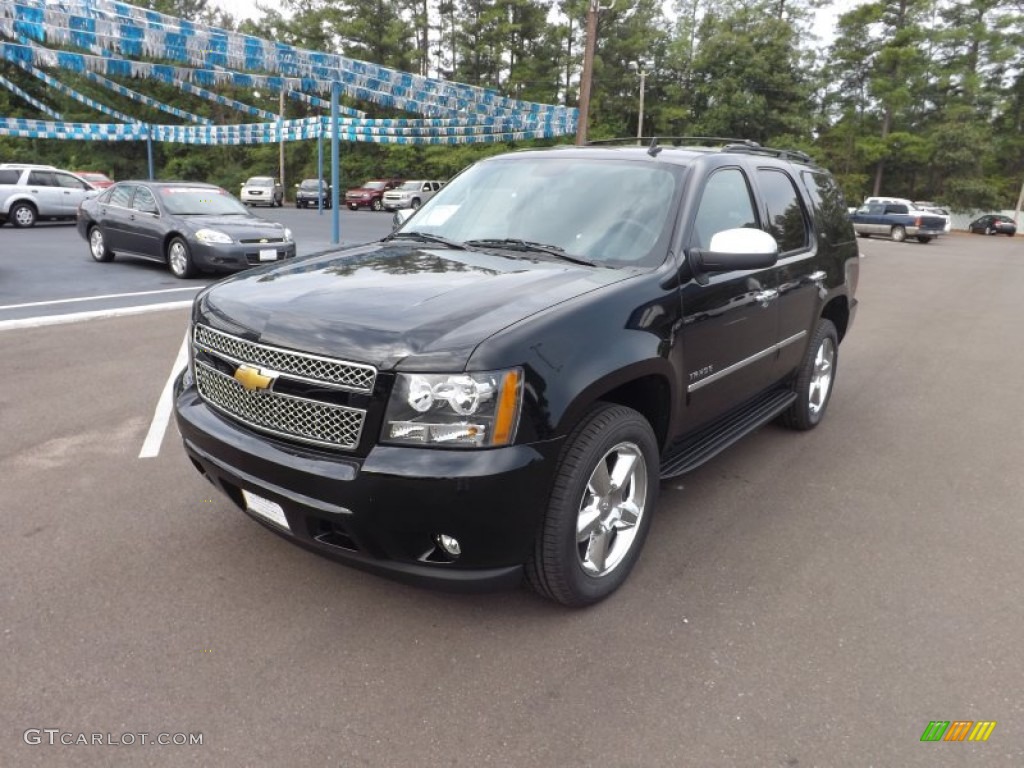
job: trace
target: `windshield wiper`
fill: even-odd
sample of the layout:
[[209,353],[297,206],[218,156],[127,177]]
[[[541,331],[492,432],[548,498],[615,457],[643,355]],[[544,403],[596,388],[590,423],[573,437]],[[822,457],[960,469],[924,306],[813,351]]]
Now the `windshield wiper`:
[[467,250],[465,245],[456,241],[441,236],[423,232],[415,231],[393,233],[382,239],[386,241],[401,239],[418,240],[443,245],[450,248],[460,250]]
[[514,238],[493,239],[481,239],[465,241],[467,245],[475,246],[500,248],[512,250],[529,251],[544,253],[573,263],[589,266],[597,266],[595,262],[566,253],[562,247]]

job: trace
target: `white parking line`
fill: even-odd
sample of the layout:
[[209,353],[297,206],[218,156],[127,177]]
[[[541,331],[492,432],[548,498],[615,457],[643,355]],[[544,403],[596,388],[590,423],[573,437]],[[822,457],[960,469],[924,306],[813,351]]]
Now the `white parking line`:
[[46,306],[61,304],[91,301],[106,299],[123,298],[186,291],[197,291],[203,289],[204,285],[126,293],[79,297],[32,302],[8,305],[0,305],[0,310],[20,309],[29,307]]
[[189,335],[187,331],[157,404],[150,427],[139,454],[139,458],[150,458],[158,456],[160,449],[170,418],[172,406],[173,386],[176,375],[186,366],[188,350]]
[[158,311],[191,307],[192,300],[175,302],[168,302],[156,304],[72,313],[59,315],[52,315],[0,321],[0,331],[39,327],[77,322],[94,319],[107,318],[141,314]]

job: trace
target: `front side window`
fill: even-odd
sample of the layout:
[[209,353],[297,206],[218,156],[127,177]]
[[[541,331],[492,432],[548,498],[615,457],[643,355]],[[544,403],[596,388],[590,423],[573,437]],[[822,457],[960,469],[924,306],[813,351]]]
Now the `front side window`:
[[714,172],[708,179],[704,189],[694,222],[691,243],[704,250],[710,250],[711,237],[721,231],[737,228],[758,228],[758,221],[746,177],[739,168],[726,168]]
[[85,190],[89,188],[87,185],[75,177],[68,174],[58,173],[55,176],[58,186],[78,190]]
[[807,218],[798,192],[791,178],[785,173],[779,170],[762,168],[757,171],[758,186],[767,208],[767,230],[778,242],[780,254],[806,249],[809,245]]
[[141,212],[154,214],[158,212],[157,205],[154,197],[150,190],[145,187],[139,186],[136,191],[132,206],[136,210]]

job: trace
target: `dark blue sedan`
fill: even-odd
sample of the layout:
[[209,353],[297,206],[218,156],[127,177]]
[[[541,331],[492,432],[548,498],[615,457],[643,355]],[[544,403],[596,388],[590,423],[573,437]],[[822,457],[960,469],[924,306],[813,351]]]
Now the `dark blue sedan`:
[[77,210],[77,230],[88,242],[91,255],[98,262],[110,262],[118,253],[164,262],[177,278],[189,278],[201,271],[235,271],[295,257],[296,248],[291,231],[281,224],[257,217],[228,192],[214,185],[188,182],[126,181],[117,183],[98,196],[83,202]]

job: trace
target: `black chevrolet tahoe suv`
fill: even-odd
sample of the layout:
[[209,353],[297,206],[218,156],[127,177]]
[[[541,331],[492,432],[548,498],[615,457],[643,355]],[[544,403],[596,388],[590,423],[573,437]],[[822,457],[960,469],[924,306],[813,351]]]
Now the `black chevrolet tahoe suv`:
[[567,605],[586,605],[606,597],[624,581],[639,556],[654,513],[660,480],[689,471],[772,418],[805,431],[823,419],[835,379],[838,349],[855,316],[858,251],[844,200],[833,178],[802,153],[764,148],[750,142],[665,141],[643,146],[616,144],[515,152],[478,162],[455,179],[381,241],[244,272],[204,290],[193,304],[190,363],[175,387],[176,418],[188,455],[197,469],[240,508],[281,535],[322,554],[401,579],[456,589],[506,587],[525,579],[539,593]]

